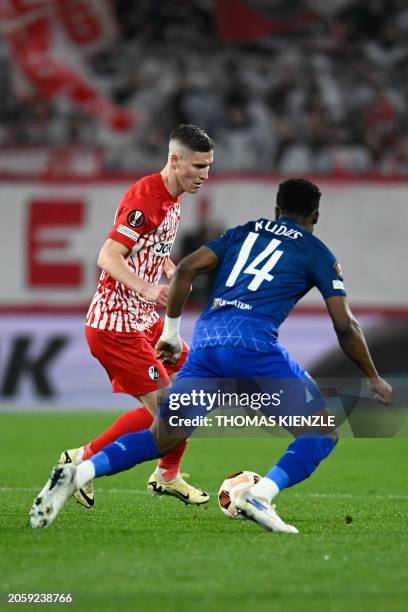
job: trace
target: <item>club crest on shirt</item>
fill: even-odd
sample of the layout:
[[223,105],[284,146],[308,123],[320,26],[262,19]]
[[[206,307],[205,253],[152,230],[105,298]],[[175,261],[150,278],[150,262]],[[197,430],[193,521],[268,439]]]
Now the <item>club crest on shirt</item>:
[[342,277],[342,271],[340,263],[336,261],[334,265],[333,266],[335,271],[338,276]]
[[157,380],[159,377],[159,371],[157,367],[158,366],[153,365],[149,367],[148,371],[149,375],[152,380]]
[[130,226],[135,227],[139,227],[144,224],[145,220],[145,216],[143,212],[139,210],[133,210],[128,214],[127,218],[127,222]]

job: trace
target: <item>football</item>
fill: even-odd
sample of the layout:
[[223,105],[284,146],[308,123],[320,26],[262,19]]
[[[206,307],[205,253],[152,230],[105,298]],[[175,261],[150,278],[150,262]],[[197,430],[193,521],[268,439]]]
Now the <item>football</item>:
[[227,517],[235,519],[243,519],[244,517],[239,514],[236,509],[233,502],[235,498],[239,496],[242,492],[246,491],[261,479],[261,476],[251,471],[239,471],[227,477],[222,484],[219,490],[218,497],[218,502],[221,510]]

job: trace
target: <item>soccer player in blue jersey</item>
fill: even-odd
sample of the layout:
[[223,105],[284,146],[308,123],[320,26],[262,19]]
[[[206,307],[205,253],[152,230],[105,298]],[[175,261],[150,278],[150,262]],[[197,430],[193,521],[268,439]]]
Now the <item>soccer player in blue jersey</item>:
[[[391,399],[391,387],[378,375],[361,329],[349,308],[339,265],[334,255],[313,233],[319,214],[320,191],[316,185],[305,179],[289,179],[279,185],[275,221],[262,218],[229,230],[182,260],[177,267],[169,293],[164,330],[157,347],[158,355],[164,362],[176,361],[182,351],[179,336],[180,318],[193,281],[197,275],[218,268],[213,296],[196,324],[191,349],[188,358],[150,430],[125,435],[79,466],[61,465],[55,467],[48,482],[35,501],[31,513],[31,527],[48,527],[71,494],[93,478],[116,473],[157,457],[174,448],[191,433],[193,427],[168,428],[170,397],[194,387],[194,381],[201,380],[204,387],[216,379],[257,379],[278,380],[285,390],[285,400],[278,410],[287,415],[328,415],[325,401],[314,381],[287,353],[278,342],[278,329],[296,303],[313,287],[317,287],[324,299],[341,347],[347,356],[357,364],[367,378],[369,387],[378,401],[388,405]],[[297,529],[281,520],[271,502],[280,491],[309,477],[336,446],[338,436],[335,428],[323,427],[316,433],[309,430],[291,430],[295,437],[285,453],[261,480],[234,501],[239,512],[271,531],[298,533]],[[188,406],[177,412],[179,423],[185,415],[208,415],[208,404],[197,407]],[[264,411],[271,415],[276,408],[271,406]]]

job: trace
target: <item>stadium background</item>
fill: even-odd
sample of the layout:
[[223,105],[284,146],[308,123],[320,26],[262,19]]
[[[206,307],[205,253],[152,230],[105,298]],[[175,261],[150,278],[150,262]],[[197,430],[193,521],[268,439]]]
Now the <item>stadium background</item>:
[[[321,217],[317,233],[336,253],[342,264],[351,302],[368,335],[377,362],[387,378],[408,375],[407,195],[408,191],[408,1],[397,0],[0,0],[0,551],[0,605],[6,592],[73,592],[76,610],[227,611],[238,607],[252,610],[405,612],[408,594],[406,576],[406,431],[391,439],[342,439],[335,452],[310,479],[278,496],[278,513],[301,530],[297,539],[266,533],[248,521],[228,521],[217,508],[216,493],[224,476],[244,468],[263,473],[284,451],[288,440],[268,437],[229,439],[194,439],[183,463],[194,484],[204,486],[213,496],[207,508],[196,509],[169,498],[150,499],[145,490],[152,463],[97,482],[97,505],[90,514],[71,501],[46,533],[27,529],[27,512],[61,450],[87,441],[110,425],[118,408],[129,409],[129,399],[112,395],[103,370],[89,354],[83,336],[83,319],[98,278],[96,258],[122,192],[139,176],[164,166],[169,129],[181,121],[201,124],[216,139],[216,161],[208,183],[196,197],[184,197],[182,221],[174,250],[175,260],[225,228],[252,217],[272,215],[277,184],[286,176],[310,176],[323,190]],[[359,375],[340,355],[320,297],[311,293],[283,325],[281,338],[292,354],[318,376]],[[200,278],[183,322],[186,338],[210,288]]]
[[[370,338],[385,374],[399,375],[408,371],[406,350],[408,278],[406,268],[408,165],[408,84],[402,76],[408,68],[408,3],[402,0],[369,2],[352,0],[279,2],[212,0],[162,2],[114,0],[3,0],[0,4],[0,190],[1,203],[0,250],[0,406],[7,409],[45,407],[108,408],[129,406],[126,398],[112,396],[103,370],[89,355],[83,337],[83,319],[98,276],[95,261],[122,192],[141,174],[159,170],[165,163],[168,132],[178,122],[194,122],[205,128],[216,141],[215,163],[208,183],[196,197],[184,196],[182,221],[172,255],[176,261],[208,238],[251,217],[272,216],[276,187],[284,176],[311,176],[323,190],[321,220],[316,233],[335,251],[342,265],[351,302]],[[351,373],[335,350],[336,342],[318,293],[309,295],[282,329],[281,338],[293,355],[315,374],[329,376]],[[183,326],[188,340],[198,311],[209,295],[210,280],[199,278]]]

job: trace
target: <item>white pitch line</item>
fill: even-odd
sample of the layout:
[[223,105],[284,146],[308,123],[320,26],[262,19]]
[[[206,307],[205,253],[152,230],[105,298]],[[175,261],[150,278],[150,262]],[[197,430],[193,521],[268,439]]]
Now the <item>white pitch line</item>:
[[[364,493],[360,494],[338,493],[317,493],[311,492],[309,493],[296,493],[292,496],[302,498],[306,497],[323,498],[348,499],[358,499],[369,496],[373,499],[384,500],[408,500],[408,495],[398,494],[394,494],[372,495]],[[97,492],[112,494],[123,494],[146,495],[150,493],[146,490],[134,489],[110,488],[110,489],[100,488]],[[0,487],[0,493],[15,492],[35,492],[40,490],[40,486],[33,486],[31,487]],[[217,496],[218,493],[214,492],[210,492],[210,495]]]

